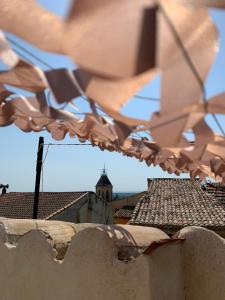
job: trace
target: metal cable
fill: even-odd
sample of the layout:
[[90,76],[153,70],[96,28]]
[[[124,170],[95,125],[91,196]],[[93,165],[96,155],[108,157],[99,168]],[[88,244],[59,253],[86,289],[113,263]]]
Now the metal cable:
[[160,100],[160,98],[148,97],[149,96],[135,95],[132,97],[144,100],[154,101],[155,102],[159,102]]
[[12,38],[7,37],[7,40],[16,47],[25,52],[33,58],[35,59],[45,66],[50,69],[54,69],[54,67],[47,63],[42,59],[35,55],[35,54],[28,50],[24,47],[22,46],[18,43],[11,39]]
[[[199,84],[201,88],[203,93],[203,97],[202,99],[205,105],[206,113],[207,111],[207,103],[208,105],[206,94],[205,86],[203,81],[199,74],[197,69],[192,61],[190,56],[176,30],[176,29],[169,16],[161,4],[159,2],[159,7],[164,16],[165,20],[166,20],[177,43],[181,50],[186,61],[194,75]],[[32,57],[47,67],[51,69],[55,69],[51,65],[47,63],[42,59],[41,59],[15,41],[8,37],[7,36],[8,41],[21,50],[25,52]],[[218,119],[216,115],[212,113],[211,114],[216,124],[220,130],[223,135],[225,136],[225,132]],[[134,95],[135,99],[136,98],[158,102],[160,99],[158,98],[142,96],[143,95]],[[81,94],[81,98],[89,102],[90,102],[88,97],[84,94],[84,91],[82,96]],[[30,62],[27,58],[20,54],[18,54],[22,57],[26,59]],[[105,113],[101,108],[97,108],[101,111],[105,114]],[[111,116],[107,114],[106,114],[106,116]],[[172,122],[171,120],[169,123]],[[162,125],[158,126],[161,127]],[[153,127],[156,128],[158,127]]]
[[72,143],[47,143],[49,144],[45,144],[43,145],[54,146],[92,146],[91,142],[90,144],[86,144]]
[[[201,77],[191,58],[176,30],[175,27],[167,13],[163,7],[159,2],[158,4],[160,9],[167,23],[170,28],[173,35],[177,43],[181,50],[184,57],[192,72],[199,84],[201,88],[203,93],[203,97],[202,99],[205,106],[205,110],[207,114],[207,106],[208,104],[204,82]],[[222,127],[218,119],[215,114],[211,113],[210,114],[212,115],[215,122],[223,135],[225,136],[225,132]]]

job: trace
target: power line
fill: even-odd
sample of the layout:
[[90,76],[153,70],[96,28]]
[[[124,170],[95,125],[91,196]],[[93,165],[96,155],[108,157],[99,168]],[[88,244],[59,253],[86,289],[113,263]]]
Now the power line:
[[[24,47],[22,46],[17,42],[16,42],[12,39],[8,37],[7,36],[8,41],[16,47],[23,51],[27,54],[29,55],[45,66],[50,69],[55,69],[55,68],[36,55],[31,52]],[[33,63],[33,62],[22,54],[17,50],[13,49],[16,50],[14,51],[19,53],[17,54],[26,60],[31,63]],[[83,94],[84,95],[80,95],[81,98],[89,102],[89,100],[88,98],[82,90]],[[50,100],[50,96],[48,94],[48,100]],[[98,109],[102,111],[101,107],[100,109],[99,107]],[[78,84],[78,81],[76,80],[77,81]],[[75,78],[76,79],[76,76]]]
[[[11,39],[12,38],[7,37],[8,41],[16,47],[23,51],[27,54],[29,55],[45,66],[50,69],[55,69],[55,68],[36,55],[31,52],[22,46],[18,43]],[[86,101],[90,102],[88,97],[85,95],[84,91],[82,91],[83,93],[84,94],[79,96]],[[19,55],[26,60],[31,63],[33,62],[27,58],[22,54],[19,51],[18,53]],[[97,108],[104,113],[105,113],[101,108]],[[79,84],[77,80],[75,81]],[[17,49],[15,52],[18,51]],[[49,96],[48,99],[50,98]],[[75,76],[75,80],[76,78]]]
[[[203,97],[202,99],[205,106],[206,114],[207,112],[207,103],[208,105],[206,94],[205,86],[203,81],[200,75],[199,74],[197,69],[192,61],[190,56],[178,34],[175,28],[175,27],[167,13],[163,7],[160,3],[158,3],[159,7],[163,14],[167,23],[170,28],[173,35],[176,41],[182,52],[184,57],[192,72],[199,84],[201,88],[203,93]],[[218,127],[223,135],[225,136],[225,132],[222,127],[218,119],[215,114],[211,113],[212,116]]]
[[[45,155],[43,160],[42,161],[42,169],[41,178],[42,188],[42,192],[43,194],[44,179],[44,164],[46,160],[48,153],[49,149],[49,145],[47,145],[47,147]],[[45,145],[44,143],[43,146]]]
[[92,144],[90,143],[86,144],[72,143],[47,143],[49,144],[44,144],[45,147],[46,145],[49,146],[92,146]]
[[136,98],[146,100],[157,102],[161,101],[160,100],[160,98],[149,97],[140,95],[135,95],[132,97]]
[[195,77],[199,84],[203,92],[203,99],[204,103],[207,102],[206,95],[206,93],[204,83],[197,70],[190,56],[177,32],[175,27],[166,11],[160,3],[159,4],[160,10],[161,10],[169,27],[170,27],[172,33],[177,43],[181,50],[186,61]]
[[7,40],[16,47],[23,51],[38,61],[45,66],[50,69],[54,69],[53,66],[52,66],[44,61],[44,60],[40,58],[30,51],[26,49],[26,48],[22,46],[18,43],[11,39],[12,38],[7,37]]
[[218,119],[215,114],[211,114],[215,122],[220,130],[223,134],[225,137],[225,132],[220,123]]
[[[45,66],[51,69],[54,69],[53,66],[52,66],[36,55],[35,55],[31,52],[22,46],[18,43],[11,39],[12,38],[7,37],[8,41],[14,45],[16,47],[25,52],[32,57]],[[156,101],[160,101],[160,98],[149,97],[140,95],[134,95],[135,98],[137,98],[145,100]],[[31,63],[33,62],[30,60],[22,54],[18,50],[14,49],[14,51],[18,53],[19,57],[20,56]],[[80,97],[88,101],[88,97],[81,95]]]
[[149,129],[152,130],[154,130],[166,125],[168,125],[176,121],[184,119],[186,116],[187,118],[187,113],[183,114],[177,117],[170,120],[164,121],[161,123],[157,125],[151,127],[151,125]]
[[[43,194],[44,186],[44,164],[46,160],[47,156],[48,155],[50,146],[89,146],[93,144],[81,144],[77,143],[71,144],[64,143],[59,144],[53,143],[48,143],[46,144],[42,144],[42,146],[47,146],[47,147],[44,158],[42,161],[42,165],[41,180],[41,189]],[[38,152],[40,150],[40,146],[39,148]]]
[[43,166],[47,157],[49,149],[50,144],[42,144],[44,145],[42,146],[47,145],[47,147],[44,159],[43,158],[42,166]]
[[33,63],[30,59],[25,56],[18,50],[14,48],[12,48],[15,53],[21,57],[26,61],[33,65]]
[[[91,110],[90,112],[73,112],[74,115],[81,115],[92,114]],[[102,116],[113,118],[109,115],[104,113],[102,113],[97,115]]]
[[[190,56],[178,34],[175,27],[167,13],[163,7],[159,3],[159,6],[173,34],[175,39],[182,52],[184,57],[200,86],[202,90],[203,94],[203,99],[202,99],[205,105],[206,111],[207,113],[207,100],[205,87],[204,83],[199,74]],[[25,52],[32,57],[47,67],[51,69],[55,69],[51,65],[47,63],[42,59],[35,55],[31,52],[13,40],[11,38],[7,37],[8,41],[21,50]],[[135,98],[157,102],[159,102],[160,98],[141,96],[143,95],[134,95]],[[223,135],[225,136],[225,132],[216,115],[211,113],[212,116],[216,124],[220,130]],[[89,102],[90,102],[88,97],[86,96],[84,92],[83,93],[80,97]],[[104,116],[109,116],[110,118],[110,115],[106,114],[105,113],[101,108],[97,108],[106,115]],[[32,63],[31,61],[18,52],[20,56],[25,58],[27,60]],[[86,114],[84,113],[77,113],[77,115],[80,114]]]

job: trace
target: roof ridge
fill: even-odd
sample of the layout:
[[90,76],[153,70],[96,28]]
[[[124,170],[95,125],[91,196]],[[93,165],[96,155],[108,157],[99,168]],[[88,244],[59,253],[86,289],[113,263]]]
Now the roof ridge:
[[62,211],[74,204],[74,203],[78,201],[90,192],[87,192],[85,193],[78,198],[73,201],[60,209],[51,214],[45,218],[43,219],[46,220]]

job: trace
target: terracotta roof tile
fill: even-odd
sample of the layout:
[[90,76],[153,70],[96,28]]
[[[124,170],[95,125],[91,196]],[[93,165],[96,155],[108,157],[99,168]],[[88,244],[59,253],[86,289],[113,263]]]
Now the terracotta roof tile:
[[174,228],[178,229],[190,225],[202,226],[207,228],[222,227],[225,229],[225,206],[217,199],[203,190],[202,189],[199,181],[193,181],[189,179],[155,179],[151,181],[149,189],[142,198],[141,198],[136,206],[131,219],[130,224],[150,226],[156,227],[164,229],[169,228]]
[[130,219],[132,216],[133,212],[135,208],[135,206],[124,206],[124,207],[118,210],[113,216],[113,217],[118,218],[126,218]]
[[220,183],[218,183],[206,182],[203,186],[203,190],[204,190],[209,194],[210,194],[217,199],[223,204],[225,204],[225,185]]
[[[23,219],[32,218],[33,206],[34,197],[34,193],[28,192],[11,192],[0,196],[0,216],[3,217],[15,218],[19,218]],[[38,215],[38,219],[44,219],[67,206],[81,199],[80,197],[84,196],[88,192],[45,192],[40,194]]]

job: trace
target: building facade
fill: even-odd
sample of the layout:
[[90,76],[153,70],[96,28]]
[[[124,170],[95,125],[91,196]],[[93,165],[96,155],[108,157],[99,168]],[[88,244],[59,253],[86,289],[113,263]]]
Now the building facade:
[[[93,192],[87,191],[83,192],[40,192],[39,197],[38,213],[37,217],[38,219],[55,220],[78,223],[105,223],[106,218],[105,213],[105,202]],[[3,217],[19,219],[31,219],[33,214],[34,193],[28,192],[9,192],[11,193],[6,193],[0,196],[0,217]]]
[[[109,204],[112,200],[113,195],[112,192],[113,187],[104,169],[96,185],[96,193],[90,191],[78,192],[39,192],[39,199],[37,218],[47,220],[57,220],[76,223],[91,223],[108,224],[112,223],[112,215]],[[34,193],[30,192],[4,192],[0,197],[0,217],[20,219],[31,219],[33,215]]]

